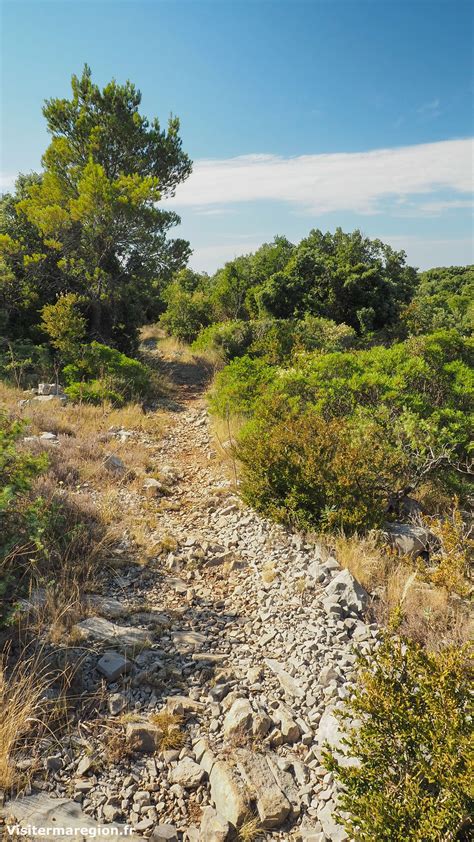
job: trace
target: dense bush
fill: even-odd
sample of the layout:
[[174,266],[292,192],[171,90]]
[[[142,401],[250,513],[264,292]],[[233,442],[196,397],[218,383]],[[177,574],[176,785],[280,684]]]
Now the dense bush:
[[252,418],[241,434],[239,453],[243,466],[243,492],[249,503],[279,519],[319,528],[341,527],[348,531],[363,530],[382,522],[389,495],[408,493],[431,477],[451,493],[466,494],[465,479],[470,438],[473,389],[470,362],[471,344],[454,332],[442,332],[430,336],[415,338],[389,348],[376,347],[366,351],[301,354],[291,369],[271,367],[263,360],[246,357],[233,361],[218,375],[211,401],[212,410],[221,415],[236,413]]
[[463,826],[467,840],[469,817],[472,813],[472,761],[471,738],[472,720],[471,671],[466,653],[450,650],[437,654],[428,653],[416,645],[387,635],[373,657],[362,659],[360,682],[345,711],[343,721],[357,720],[361,726],[347,729],[344,755],[357,760],[358,764],[342,765],[337,757],[329,755],[326,762],[343,786],[339,809],[349,813],[349,818],[341,819],[351,839],[361,842],[408,840],[415,842],[438,842],[442,839],[454,839]]
[[82,356],[63,368],[63,375],[67,384],[65,392],[73,400],[81,399],[87,402],[99,403],[105,400],[110,400],[119,405],[127,400],[138,398],[143,398],[150,394],[154,374],[142,363],[129,357],[117,350],[95,342],[83,348]]
[[243,356],[247,351],[252,340],[252,330],[251,323],[240,320],[217,323],[213,324],[201,331],[192,346],[193,350],[204,351],[211,351],[217,353],[223,360],[227,361],[231,360],[235,357]]
[[427,333],[444,328],[456,328],[460,333],[471,335],[474,325],[474,266],[431,269],[421,274],[420,282],[415,295],[402,314],[402,318],[410,333],[415,334]]
[[221,417],[225,417],[230,414],[250,415],[253,411],[257,400],[266,391],[268,387],[278,375],[278,371],[267,365],[265,361],[244,356],[235,360],[217,375],[213,390],[210,395],[210,404],[211,410]]
[[346,325],[336,323],[330,320],[307,315],[303,320],[267,318],[247,321],[239,320],[214,323],[201,331],[192,346],[194,350],[214,352],[226,362],[243,355],[264,358],[269,365],[279,365],[289,361],[294,353],[319,349],[326,352],[331,352],[348,348],[355,343],[356,337],[355,331]]
[[242,467],[242,492],[244,499],[257,509],[277,520],[288,522],[297,528],[332,530],[343,528],[347,533],[364,530],[379,524],[384,515],[388,490],[393,477],[402,470],[403,457],[395,448],[385,444],[379,425],[367,418],[326,420],[314,409],[309,407],[302,411],[292,411],[285,399],[266,400],[256,418],[244,428],[237,450]]
[[165,294],[167,308],[160,320],[163,327],[173,336],[183,342],[189,343],[195,340],[202,328],[208,325],[212,321],[209,302],[204,293],[198,290],[190,292],[175,282],[168,287]]

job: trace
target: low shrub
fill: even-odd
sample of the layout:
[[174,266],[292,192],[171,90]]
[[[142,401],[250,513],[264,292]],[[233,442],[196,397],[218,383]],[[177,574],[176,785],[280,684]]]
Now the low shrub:
[[385,515],[387,486],[402,468],[400,454],[384,442],[377,424],[369,419],[325,419],[314,409],[309,407],[302,411],[294,410],[287,401],[276,397],[267,399],[254,420],[243,429],[236,452],[242,465],[242,494],[248,503],[277,520],[290,523],[300,528],[327,530],[343,529],[348,534],[358,530],[364,531],[380,524]]
[[[327,767],[344,787],[339,802],[339,820],[355,842],[406,840],[413,842],[438,842],[442,839],[468,838],[469,817],[472,813],[472,752],[470,746],[472,722],[471,669],[466,652],[453,648],[437,654],[428,652],[414,643],[388,634],[373,655],[362,658],[359,684],[341,716],[346,733],[342,754],[353,761],[348,766],[341,762],[341,757],[329,751],[325,759]],[[360,724],[354,728],[349,725],[355,720]],[[465,836],[459,835],[464,827]]]
[[65,392],[71,399],[94,403],[98,403],[108,400],[118,405],[122,405],[127,401],[149,396],[153,387],[153,374],[148,367],[138,360],[130,358],[118,350],[93,341],[90,345],[84,347],[82,355],[78,360],[64,367],[63,374],[66,384]]

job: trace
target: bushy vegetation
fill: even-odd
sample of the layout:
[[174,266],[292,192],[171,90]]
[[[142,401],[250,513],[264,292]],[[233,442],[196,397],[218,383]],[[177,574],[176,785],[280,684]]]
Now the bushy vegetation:
[[129,357],[117,350],[93,341],[84,348],[82,354],[76,361],[65,366],[62,373],[66,383],[65,393],[73,400],[82,400],[92,403],[100,403],[106,400],[121,406],[125,401],[145,397],[152,392],[153,374],[143,363]]
[[466,489],[472,397],[471,343],[451,330],[402,342],[387,348],[321,354],[317,352],[301,354],[290,369],[278,368],[247,356],[233,361],[218,375],[210,407],[219,414],[245,414],[249,420],[242,432],[237,451],[243,467],[243,494],[253,505],[277,518],[307,527],[331,529],[362,530],[381,524],[386,515],[389,496],[412,492],[429,477],[450,491]]
[[437,842],[441,839],[460,838],[457,834],[464,828],[467,838],[469,819],[472,814],[472,751],[471,746],[472,712],[471,673],[467,652],[448,649],[439,654],[429,653],[420,646],[388,634],[373,657],[362,659],[359,686],[343,712],[343,720],[349,724],[355,719],[358,725],[346,729],[346,744],[342,753],[353,762],[341,765],[339,758],[333,754],[325,760],[344,787],[339,809],[348,817],[341,819],[351,839],[363,842],[378,840],[412,840],[416,842]]

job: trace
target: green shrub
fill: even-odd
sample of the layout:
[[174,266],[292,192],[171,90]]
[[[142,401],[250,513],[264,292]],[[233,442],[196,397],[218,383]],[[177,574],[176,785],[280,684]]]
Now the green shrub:
[[373,656],[361,659],[361,676],[355,694],[347,704],[342,721],[348,723],[355,719],[360,723],[360,728],[347,727],[343,755],[357,760],[358,764],[344,765],[330,751],[325,762],[343,786],[339,809],[350,814],[345,820],[339,816],[350,837],[357,842],[434,842],[455,838],[463,825],[467,836],[468,819],[472,812],[472,749],[470,745],[472,729],[472,674],[466,653],[452,649],[437,654],[429,653],[415,644],[387,635]]
[[213,324],[201,330],[197,338],[192,345],[192,350],[203,351],[210,351],[217,352],[224,361],[229,361],[236,357],[243,356],[247,351],[252,339],[252,334],[251,323],[240,320],[222,322]]
[[377,424],[368,419],[332,419],[327,421],[315,410],[309,407],[302,411],[278,397],[268,399],[258,412],[256,418],[245,427],[240,437],[237,453],[242,466],[242,494],[245,500],[257,509],[279,521],[287,522],[299,528],[327,530],[343,529],[347,533],[365,530],[380,524],[385,514],[387,489],[391,476],[401,470],[401,456],[385,442]]
[[22,546],[24,551],[30,549],[39,538],[40,532],[39,524],[35,516],[35,503],[31,502],[27,496],[32,482],[47,466],[47,458],[45,454],[34,456],[18,448],[18,442],[24,432],[24,425],[0,416],[0,516],[2,527],[0,538],[0,627],[8,617],[8,609],[20,572],[17,566],[9,564],[9,557],[17,545]]
[[469,343],[454,332],[445,332],[413,339],[390,348],[377,347],[360,352],[304,353],[294,358],[294,366],[286,370],[266,365],[266,359],[244,357],[233,361],[217,376],[210,409],[219,415],[242,414],[251,419],[241,431],[239,453],[243,468],[243,494],[255,507],[280,520],[311,528],[361,530],[380,525],[386,516],[386,506],[391,495],[410,493],[429,479],[435,480],[440,488],[465,500],[468,493],[466,474],[470,442],[472,398],[473,393]]
[[210,303],[206,295],[200,289],[190,292],[182,288],[177,281],[167,288],[164,296],[168,307],[159,320],[165,330],[182,342],[189,343],[194,341],[203,327],[209,325],[212,320],[212,315]]
[[153,374],[148,367],[139,361],[128,357],[116,349],[101,344],[93,341],[90,345],[84,347],[81,358],[65,367],[62,372],[67,384],[65,392],[73,400],[82,400],[94,403],[99,403],[104,400],[110,400],[120,405],[128,400],[147,397],[151,393],[153,382]]
[[234,360],[217,375],[210,397],[210,407],[212,412],[224,418],[231,414],[251,415],[259,398],[278,375],[278,371],[274,368],[268,366],[264,360],[251,359],[248,355]]
[[474,266],[458,267],[454,266],[431,269],[421,274],[419,285],[412,300],[406,307],[402,313],[402,321],[406,326],[411,334],[420,334],[432,332],[437,330],[455,328],[461,333],[467,336],[471,334],[474,326]]

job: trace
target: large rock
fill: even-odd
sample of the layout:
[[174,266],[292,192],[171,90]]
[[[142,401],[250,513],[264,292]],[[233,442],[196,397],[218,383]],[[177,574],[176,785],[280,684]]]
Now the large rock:
[[230,737],[235,734],[242,733],[252,733],[253,719],[253,711],[249,701],[243,697],[235,700],[225,717],[223,727],[225,737]]
[[150,842],[178,842],[179,838],[177,829],[174,825],[168,824],[160,824],[154,827],[154,830],[149,838]]
[[127,606],[121,602],[111,597],[108,597],[97,594],[90,594],[85,597],[86,605],[91,608],[101,616],[103,616],[109,619],[116,619],[124,616],[128,610]]
[[264,755],[258,754],[249,750],[242,749],[236,752],[237,767],[252,796],[256,801],[257,809],[262,826],[267,829],[276,828],[280,826],[291,812],[291,804],[279,787]]
[[384,532],[385,538],[394,549],[401,555],[408,555],[414,558],[420,556],[429,557],[430,552],[437,550],[439,547],[439,541],[434,534],[424,527],[415,526],[411,524],[395,523],[386,525]]
[[82,828],[89,832],[87,836],[96,839],[108,839],[112,836],[126,839],[130,842],[140,842],[140,837],[135,834],[130,834],[126,825],[118,823],[104,825],[99,823],[83,812],[79,803],[71,800],[54,798],[44,792],[10,801],[7,806],[0,814],[7,817],[14,816],[22,828],[32,827],[41,828],[41,835],[28,833],[28,838],[34,842],[44,842],[44,838],[53,838],[58,835],[58,830],[60,836],[74,836],[79,839],[83,838]]
[[237,826],[246,816],[249,810],[249,796],[247,790],[234,768],[223,760],[219,760],[214,763],[210,776],[211,797],[218,812],[233,825]]
[[226,842],[229,838],[231,831],[230,823],[224,817],[211,807],[204,807],[202,814],[200,829],[200,837],[201,842]]
[[97,663],[97,668],[104,676],[108,682],[114,682],[116,679],[130,670],[130,661],[124,656],[122,654],[115,651],[110,651],[104,653],[104,654]]
[[169,778],[172,783],[180,784],[186,789],[196,789],[206,776],[204,769],[190,758],[188,757],[184,757],[171,772]]
[[126,469],[124,462],[121,458],[114,454],[108,454],[104,459],[104,467],[111,473],[119,475],[124,474]]
[[171,696],[166,699],[166,707],[170,714],[181,716],[194,715],[203,711],[205,707],[203,703],[195,700],[188,696]]
[[127,724],[126,731],[126,740],[132,750],[137,752],[146,753],[152,753],[156,751],[160,744],[163,734],[162,730],[158,726],[145,722],[133,722]]
[[352,612],[360,613],[366,610],[369,602],[369,595],[365,590],[357,581],[348,569],[342,569],[334,578],[326,588],[325,590],[328,597],[336,597]]
[[83,638],[91,638],[99,642],[112,644],[122,651],[133,651],[142,648],[150,643],[148,632],[144,629],[117,625],[102,617],[94,616],[86,619],[73,626],[73,630]]
[[277,677],[283,689],[290,695],[296,697],[300,697],[304,696],[304,692],[295,679],[286,671],[281,663],[275,659],[271,658],[266,658],[265,663]]

